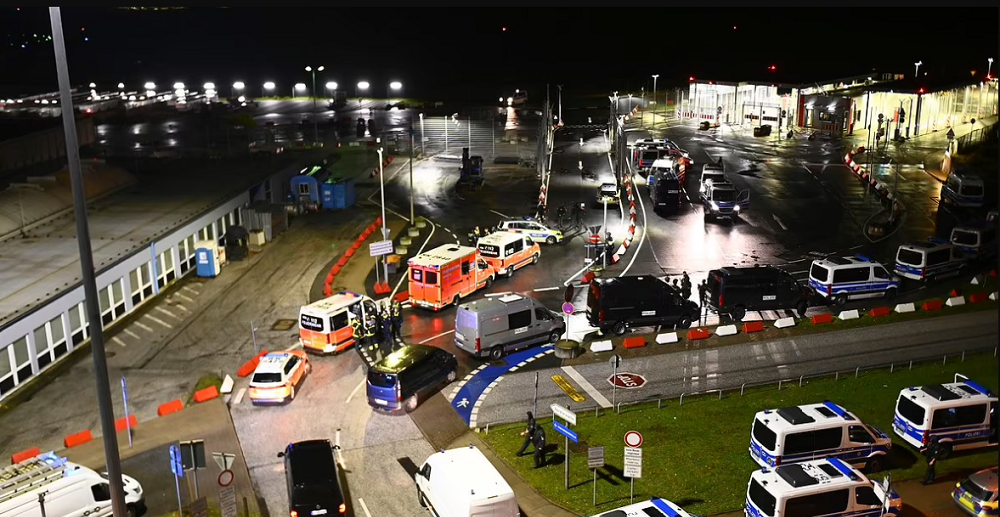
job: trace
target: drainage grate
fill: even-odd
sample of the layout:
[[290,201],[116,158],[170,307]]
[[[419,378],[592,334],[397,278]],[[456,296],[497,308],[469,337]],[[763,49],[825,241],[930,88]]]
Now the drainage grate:
[[273,331],[286,331],[292,329],[296,324],[296,320],[292,319],[277,319],[270,329]]

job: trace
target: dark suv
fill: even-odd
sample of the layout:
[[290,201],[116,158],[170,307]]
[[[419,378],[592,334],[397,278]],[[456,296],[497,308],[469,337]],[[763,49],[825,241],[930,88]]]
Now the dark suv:
[[334,449],[329,440],[320,439],[290,443],[283,452],[278,453],[278,457],[283,458],[287,483],[290,517],[314,517],[325,516],[330,517],[347,514],[347,507],[340,481],[337,464],[334,458]]
[[786,271],[772,267],[728,267],[710,271],[708,275],[708,305],[721,314],[729,315],[735,321],[741,321],[747,310],[768,310],[795,309],[800,317],[804,317],[812,292],[808,287],[801,284]]
[[682,298],[678,290],[658,278],[643,275],[606,279],[596,279],[591,282],[587,302],[587,317],[591,325],[600,328],[602,333],[611,332],[619,336],[624,334],[629,327],[651,325],[671,326],[675,325],[679,328],[688,328],[699,316],[699,306],[693,302]]

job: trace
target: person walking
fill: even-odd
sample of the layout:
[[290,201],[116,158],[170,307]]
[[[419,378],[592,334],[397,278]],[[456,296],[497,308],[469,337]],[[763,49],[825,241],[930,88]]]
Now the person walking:
[[941,452],[941,446],[937,437],[932,437],[928,446],[921,451],[924,453],[927,463],[924,479],[920,482],[924,485],[929,485],[933,483],[935,479],[935,471],[936,463]]
[[703,280],[703,281],[699,283],[698,288],[699,296],[698,300],[700,305],[704,304],[706,299],[708,287],[707,286],[707,280]]
[[532,441],[534,446],[534,468],[540,468],[544,466],[546,461],[545,457],[546,437],[544,429],[540,426],[536,426]]
[[533,443],[535,431],[537,427],[536,421],[531,411],[527,411],[527,426],[525,430],[520,433],[524,438],[523,444],[515,455],[519,457],[525,454],[528,446]]
[[402,323],[401,306],[400,302],[397,300],[393,300],[392,305],[392,325],[393,335],[396,339],[401,340],[401,327]]

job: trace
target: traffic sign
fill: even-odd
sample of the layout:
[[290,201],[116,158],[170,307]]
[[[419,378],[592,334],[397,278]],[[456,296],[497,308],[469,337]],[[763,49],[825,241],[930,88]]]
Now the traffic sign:
[[619,355],[615,354],[609,358],[609,363],[612,368],[616,368],[620,366],[621,364],[621,358]]
[[235,477],[233,471],[229,470],[223,470],[220,474],[217,479],[218,485],[221,487],[225,487],[230,486],[233,482]]
[[643,443],[643,438],[641,434],[637,431],[628,431],[624,436],[625,443],[628,447],[626,448],[639,448]]
[[213,458],[219,467],[221,471],[226,471],[231,470],[234,463],[235,458],[235,454],[228,453],[212,452]]
[[578,441],[578,434],[566,426],[555,420],[553,420],[553,426],[556,431],[575,443],[579,442]]
[[590,447],[588,450],[588,468],[594,469],[603,467],[605,464],[605,451],[604,447]]
[[184,469],[182,463],[180,451],[178,445],[171,445],[169,448],[170,459],[171,463],[171,470],[175,476],[182,477],[184,476]]
[[568,302],[567,302],[562,305],[562,311],[566,314],[573,314],[575,308],[572,303]]
[[600,235],[596,234],[592,234],[589,238],[589,242],[592,244],[598,244],[602,241]]
[[624,476],[631,478],[642,478],[642,449],[631,447],[624,447]]
[[561,406],[557,404],[551,404],[550,407],[553,413],[553,416],[561,418],[566,421],[570,424],[575,425],[577,424],[577,415],[572,411],[565,407]]
[[633,389],[641,388],[646,383],[646,379],[642,375],[625,372],[617,372],[607,379],[609,383],[618,388]]
[[393,245],[392,241],[385,240],[372,243],[369,246],[370,256],[380,256],[387,255],[393,253]]
[[230,485],[225,487],[221,487],[219,492],[220,498],[220,503],[221,517],[237,517],[238,512],[238,508],[236,500],[235,486]]

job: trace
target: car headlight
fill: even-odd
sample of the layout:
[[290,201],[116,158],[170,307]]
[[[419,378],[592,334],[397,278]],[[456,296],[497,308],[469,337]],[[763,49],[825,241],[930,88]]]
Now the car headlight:
[[718,211],[719,209],[719,207],[717,203],[713,201],[712,201],[710,205],[712,210],[714,211]]
[[737,204],[733,206],[734,211],[740,211],[740,206],[741,205]]

